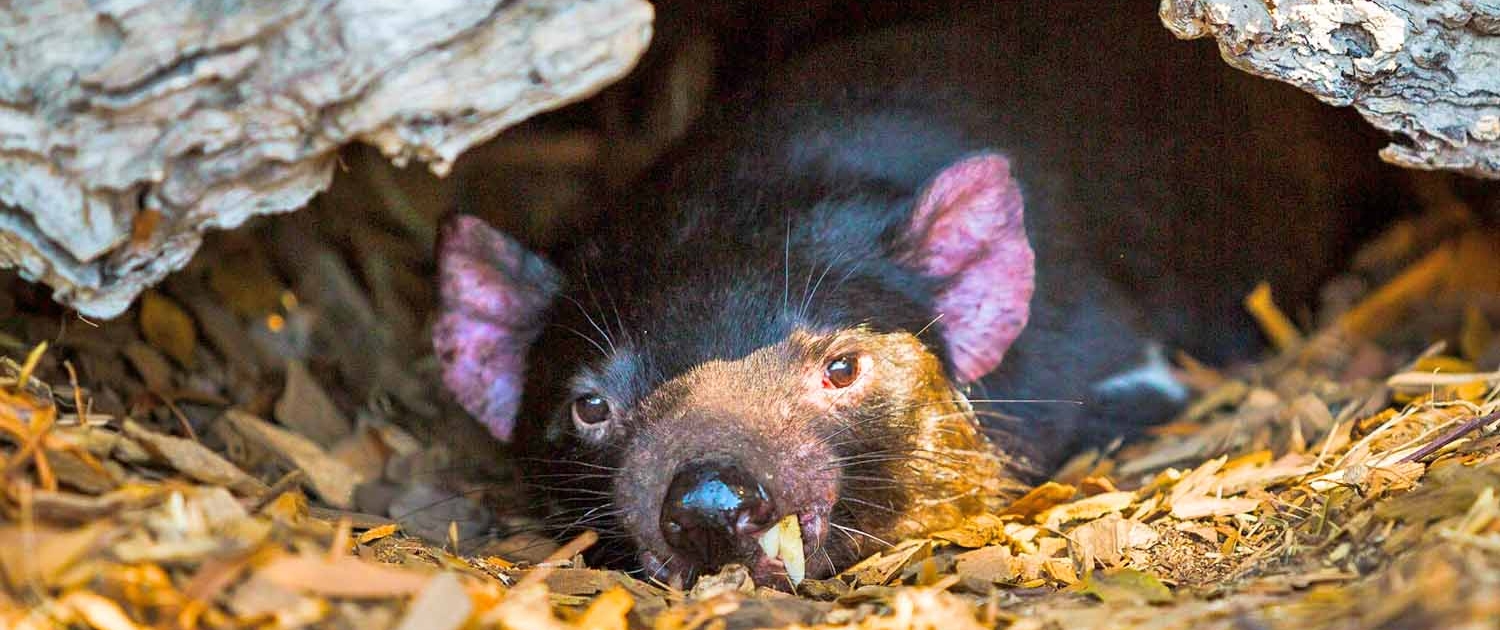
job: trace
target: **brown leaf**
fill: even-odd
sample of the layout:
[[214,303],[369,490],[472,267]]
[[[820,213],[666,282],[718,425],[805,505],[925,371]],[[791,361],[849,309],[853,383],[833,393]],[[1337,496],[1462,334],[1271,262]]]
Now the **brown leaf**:
[[132,622],[118,604],[97,594],[83,591],[73,591],[57,603],[72,610],[86,620],[88,624],[97,630],[136,630],[143,627]]
[[555,594],[569,595],[595,595],[617,584],[612,574],[606,571],[590,569],[572,569],[560,568],[554,570],[544,577],[549,590]]
[[1009,547],[1001,545],[986,547],[955,556],[957,574],[963,577],[977,579],[992,583],[1013,583],[1019,578],[1014,555]]
[[351,556],[339,556],[331,559],[322,554],[280,555],[255,571],[256,576],[286,589],[329,597],[363,599],[405,596],[420,593],[434,577],[432,575],[391,565],[367,562]]
[[139,342],[132,342],[122,348],[121,352],[140,377],[147,390],[160,393],[170,391],[172,387],[172,381],[173,369],[161,352],[149,345]]
[[569,625],[558,620],[553,614],[549,599],[549,593],[543,583],[519,584],[497,605],[484,612],[479,621],[481,627],[497,627],[533,630],[572,630]]
[[222,418],[227,425],[246,438],[259,444],[275,454],[285,462],[303,472],[305,485],[317,493],[329,504],[342,509],[352,508],[354,487],[363,481],[362,475],[338,460],[330,456],[309,439],[273,425],[257,417],[235,409],[228,409]]
[[286,364],[286,383],[282,395],[275,404],[274,415],[281,424],[294,430],[325,448],[331,448],[341,439],[349,435],[351,431],[351,424],[312,376],[302,362],[289,359]]
[[629,593],[622,587],[616,586],[596,599],[575,622],[575,626],[581,630],[626,630],[628,625],[626,616],[633,606],[634,602]]
[[193,319],[185,310],[169,298],[155,291],[148,291],[142,295],[139,317],[140,326],[143,338],[154,347],[169,355],[182,367],[192,368],[197,340],[197,334]]
[[1153,528],[1138,521],[1122,518],[1114,513],[1072,529],[1068,533],[1074,555],[1079,559],[1079,564],[1087,570],[1095,567],[1096,562],[1109,567],[1119,566],[1125,559],[1127,550],[1149,548],[1161,538]]
[[1172,592],[1156,577],[1148,573],[1129,568],[1110,571],[1097,571],[1087,574],[1080,584],[1079,592],[1096,596],[1105,603],[1119,602],[1137,605],[1167,603],[1172,601]]
[[407,613],[395,630],[453,630],[462,626],[473,610],[473,604],[457,577],[452,572],[444,572],[432,577],[407,608]]
[[1108,514],[1124,510],[1132,504],[1136,493],[1127,491],[1118,491],[1095,495],[1084,499],[1056,506],[1036,516],[1036,521],[1049,529],[1055,529],[1061,525],[1072,521],[1093,519]]
[[1002,515],[1006,516],[1015,515],[1023,518],[1032,517],[1054,506],[1067,501],[1076,495],[1077,491],[1075,487],[1049,481],[1033,489],[1006,508]]
[[1181,498],[1172,504],[1171,513],[1173,517],[1182,520],[1191,520],[1209,516],[1229,516],[1251,512],[1257,509],[1261,503],[1259,499],[1247,498],[1220,498],[1208,496]]
[[92,550],[110,528],[106,522],[100,521],[77,529],[55,529],[36,526],[27,529],[16,525],[0,525],[0,567],[13,588],[21,588],[28,582],[35,580],[45,585],[53,585],[58,576]]
[[39,520],[59,524],[76,525],[111,516],[125,509],[139,508],[160,500],[166,494],[155,486],[134,485],[121,488],[103,495],[94,496],[65,492],[36,491],[32,497],[32,509]]
[[889,550],[866,559],[844,571],[841,575],[852,576],[856,585],[884,585],[912,561],[919,561],[931,555],[931,540],[908,540]]
[[155,433],[127,419],[123,426],[125,434],[138,442],[155,456],[166,462],[176,470],[200,482],[227,487],[242,496],[258,496],[268,490],[264,484],[251,477],[213,451],[194,441]]
[[400,530],[399,524],[391,523],[368,530],[359,535],[356,540],[360,544],[367,544],[391,536]]
[[393,449],[386,445],[379,432],[370,426],[362,426],[355,429],[351,435],[341,439],[330,448],[330,455],[343,462],[367,479],[377,479],[381,477],[394,453]]
[[1004,521],[992,514],[984,513],[964,521],[956,528],[941,531],[931,534],[932,538],[951,542],[961,547],[973,549],[1005,541]]
[[243,317],[258,318],[277,309],[285,287],[275,276],[269,263],[258,247],[253,247],[253,243],[251,248],[218,258],[209,270],[208,283],[212,290],[232,309]]

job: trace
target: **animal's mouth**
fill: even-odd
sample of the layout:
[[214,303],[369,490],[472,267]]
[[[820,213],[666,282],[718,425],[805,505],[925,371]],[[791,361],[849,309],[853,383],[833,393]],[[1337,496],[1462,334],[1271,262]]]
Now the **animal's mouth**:
[[647,575],[679,588],[691,586],[692,580],[732,564],[742,565],[748,570],[756,585],[791,591],[809,577],[823,577],[832,573],[834,566],[822,549],[828,533],[828,519],[818,514],[790,514],[763,530],[746,534],[736,543],[736,552],[715,566],[707,566],[687,559],[680,554],[645,551],[640,554],[640,562]]

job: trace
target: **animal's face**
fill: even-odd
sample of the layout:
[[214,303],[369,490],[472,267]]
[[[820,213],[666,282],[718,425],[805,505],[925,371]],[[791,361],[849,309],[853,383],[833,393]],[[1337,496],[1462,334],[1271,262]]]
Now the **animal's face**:
[[[983,437],[960,387],[993,368],[1024,323],[1031,289],[1031,254],[1021,224],[1019,195],[1003,157],[983,155],[949,166],[914,203],[886,245],[868,243],[874,261],[908,273],[881,273],[856,265],[834,282],[859,286],[822,314],[787,299],[785,281],[749,283],[756,272],[703,266],[670,274],[674,282],[598,277],[566,278],[473,218],[456,219],[442,245],[444,312],[433,333],[448,386],[500,439],[509,439],[522,412],[520,438],[535,460],[524,471],[560,525],[598,529],[615,549],[628,551],[651,576],[679,581],[732,562],[748,566],[758,583],[782,587],[806,576],[827,576],[887,544],[950,524],[1013,487],[1002,455]],[[923,299],[913,299],[912,283],[929,286]]]
[[[596,509],[617,511],[619,532],[632,540],[647,571],[667,581],[734,561],[746,565],[760,584],[784,584],[805,574],[824,576],[889,543],[953,522],[959,515],[978,509],[1003,488],[1000,462],[972,421],[972,410],[944,376],[942,363],[911,333],[876,333],[856,328],[821,334],[800,331],[738,359],[709,361],[661,384],[637,402],[585,377],[578,384],[567,414],[576,457],[586,464],[569,473],[560,465],[562,480],[597,475],[596,462],[608,461],[613,469],[595,486],[565,485],[553,491]],[[794,517],[802,546],[791,551],[777,545],[785,531],[776,524]]]

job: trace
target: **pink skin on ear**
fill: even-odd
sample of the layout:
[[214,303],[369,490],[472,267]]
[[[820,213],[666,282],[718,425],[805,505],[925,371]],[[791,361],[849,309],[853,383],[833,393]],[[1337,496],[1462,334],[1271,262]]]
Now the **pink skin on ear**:
[[917,201],[910,228],[913,247],[908,260],[928,275],[947,280],[935,297],[935,306],[957,378],[962,383],[974,382],[996,368],[1027,322],[1034,285],[1034,255],[1024,231],[1022,194],[1005,157],[990,152],[955,162],[937,175]]
[[548,263],[526,250],[523,246],[474,217],[459,215],[448,221],[438,242],[440,314],[433,328],[433,344],[441,364],[442,380],[461,405],[489,428],[494,437],[507,442],[512,436],[523,389],[527,348],[539,332],[542,317],[560,285],[560,276]]

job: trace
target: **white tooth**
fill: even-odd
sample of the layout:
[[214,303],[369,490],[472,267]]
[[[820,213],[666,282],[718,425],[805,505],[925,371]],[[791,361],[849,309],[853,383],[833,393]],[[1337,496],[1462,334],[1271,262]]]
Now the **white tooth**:
[[779,551],[781,542],[781,529],[779,524],[769,529],[756,539],[767,557],[776,557]]
[[795,587],[805,578],[805,560],[799,520],[796,514],[785,517],[773,530],[780,530],[779,541],[779,551],[776,555],[782,560],[787,573],[788,578]]

